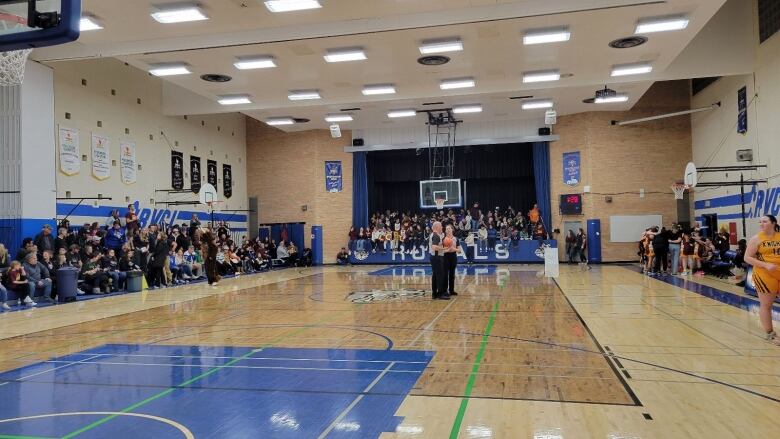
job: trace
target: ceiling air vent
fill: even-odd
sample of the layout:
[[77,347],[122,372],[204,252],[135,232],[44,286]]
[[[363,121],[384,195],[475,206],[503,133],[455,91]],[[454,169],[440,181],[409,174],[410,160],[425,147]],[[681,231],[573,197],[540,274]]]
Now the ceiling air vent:
[[310,119],[306,118],[294,118],[295,123],[298,124],[306,123],[310,122]]
[[425,56],[418,58],[417,62],[422,65],[429,66],[437,66],[445,64],[449,62],[450,58],[446,56],[438,55],[428,55],[430,56]]
[[222,83],[231,81],[232,77],[226,75],[218,74],[205,74],[200,76],[201,79],[208,82]]
[[636,47],[642,45],[648,41],[647,37],[635,35],[637,36],[634,36],[617,39],[609,43],[610,47],[618,49],[624,49]]

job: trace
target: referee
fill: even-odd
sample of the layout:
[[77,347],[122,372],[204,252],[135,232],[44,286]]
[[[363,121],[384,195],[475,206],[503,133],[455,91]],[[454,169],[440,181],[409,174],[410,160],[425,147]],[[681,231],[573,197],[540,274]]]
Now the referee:
[[432,269],[432,299],[449,300],[450,298],[447,293],[446,280],[446,275],[444,271],[444,248],[442,244],[443,235],[442,232],[442,223],[437,221],[432,224],[432,232],[429,238],[428,246],[430,254],[430,261]]

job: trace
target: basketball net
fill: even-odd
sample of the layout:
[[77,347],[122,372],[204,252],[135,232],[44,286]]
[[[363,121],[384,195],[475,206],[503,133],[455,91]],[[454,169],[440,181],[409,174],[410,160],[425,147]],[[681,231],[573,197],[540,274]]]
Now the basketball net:
[[435,203],[437,208],[437,210],[443,210],[446,199],[435,199]]
[[689,189],[691,187],[685,184],[675,183],[671,185],[671,189],[673,190],[675,197],[675,199],[680,200],[684,199],[684,195],[685,191]]
[[[14,51],[0,52],[0,86],[14,86],[19,85],[23,82],[26,60],[33,49],[23,49]],[[26,20],[22,17],[17,16],[0,12],[0,29],[7,30],[26,26]]]

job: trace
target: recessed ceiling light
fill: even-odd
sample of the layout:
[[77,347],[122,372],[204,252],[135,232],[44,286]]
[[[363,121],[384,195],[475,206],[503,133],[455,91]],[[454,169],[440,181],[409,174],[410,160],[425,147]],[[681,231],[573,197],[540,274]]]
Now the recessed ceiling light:
[[658,32],[680,30],[685,29],[689,23],[689,19],[684,16],[668,16],[666,17],[659,17],[643,19],[638,22],[636,27],[635,34],[644,34]]
[[628,96],[624,94],[615,94],[617,95],[602,97],[598,97],[593,101],[597,104],[612,103],[617,103],[624,102],[628,101]]
[[251,96],[247,94],[234,94],[230,95],[226,95],[218,96],[218,102],[222,105],[232,105],[247,104],[251,103]]
[[522,104],[522,110],[543,109],[552,108],[554,104],[552,100],[536,100],[534,101],[527,101]]
[[632,64],[618,65],[614,66],[611,75],[612,77],[633,75],[650,73],[653,69],[651,64],[646,63],[638,63]]
[[539,29],[527,31],[523,37],[523,45],[531,45],[549,43],[569,41],[571,34],[567,27],[559,27],[557,28]]
[[362,94],[367,96],[372,95],[395,94],[396,92],[395,86],[392,84],[378,84],[374,85],[367,85],[362,89]]
[[333,114],[325,116],[325,121],[331,123],[344,122],[348,122],[353,121],[353,116],[348,114]]
[[269,118],[265,120],[265,123],[271,126],[292,125],[296,122],[295,121],[292,117],[276,117],[274,118]]
[[154,6],[154,11],[150,14],[152,18],[161,23],[165,24],[185,22],[207,20],[208,17],[200,6],[196,4],[186,3],[175,3],[167,5],[160,5]]
[[269,11],[277,13],[280,12],[287,12],[321,8],[322,6],[318,0],[269,0],[264,2],[265,6]]
[[396,118],[413,117],[417,114],[416,110],[410,109],[407,109],[403,110],[393,110],[388,112],[387,115],[390,118]]
[[318,90],[299,90],[295,91],[290,91],[288,95],[288,99],[293,101],[304,100],[314,100],[321,99],[321,96]]
[[429,54],[463,51],[463,42],[459,39],[452,39],[450,40],[432,40],[424,41],[422,45],[419,48],[420,53],[424,55]]
[[188,64],[184,63],[162,63],[150,65],[149,73],[156,76],[170,76],[190,74],[191,72]]
[[270,68],[277,67],[274,57],[270,56],[252,56],[250,57],[238,57],[234,65],[237,68],[242,70]]
[[458,114],[473,113],[477,113],[482,112],[482,106],[478,104],[469,104],[471,105],[466,105],[454,106],[452,109],[453,113]]
[[81,17],[80,22],[80,31],[82,32],[103,29],[103,27],[95,17],[86,15]]
[[540,71],[528,72],[524,73],[523,78],[523,83],[547,82],[552,81],[558,81],[561,76],[559,70],[549,70],[547,71]]
[[475,80],[472,78],[457,78],[453,79],[449,79],[441,81],[440,86],[442,90],[452,89],[469,88],[475,87]]
[[330,63],[343,62],[363,60],[367,59],[366,55],[363,49],[357,48],[351,48],[349,49],[345,49],[329,50],[326,55],[323,56],[325,60]]

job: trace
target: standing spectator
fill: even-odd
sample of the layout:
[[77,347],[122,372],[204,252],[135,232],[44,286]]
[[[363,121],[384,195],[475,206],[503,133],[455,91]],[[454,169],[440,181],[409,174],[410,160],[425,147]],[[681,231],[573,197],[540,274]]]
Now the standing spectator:
[[138,218],[136,214],[134,205],[130,204],[128,207],[128,211],[125,215],[125,226],[126,232],[128,236],[134,236],[139,229],[139,225]]
[[454,229],[452,225],[448,225],[445,230],[445,240],[449,238],[451,242],[449,246],[444,246],[444,252],[443,261],[444,271],[446,278],[447,294],[451,296],[459,294],[455,290],[455,276],[457,264],[457,257],[461,249],[458,238],[454,234]]
[[576,237],[576,241],[575,245],[579,254],[579,260],[578,262],[586,264],[587,262],[587,236],[583,229],[579,227],[579,231]]
[[27,237],[22,240],[22,244],[18,251],[16,255],[15,260],[20,261],[24,261],[27,254],[32,251],[34,244],[32,238]]
[[115,220],[112,224],[111,228],[107,230],[104,240],[104,244],[105,248],[109,249],[114,250],[115,254],[121,254],[122,248],[127,241],[127,238],[125,232],[121,227],[121,224],[119,220]]
[[484,223],[481,223],[478,232],[479,252],[482,253],[487,251],[488,241],[488,230]]
[[201,227],[201,223],[198,217],[197,213],[193,213],[189,224],[189,229],[188,234],[190,238],[194,240],[195,238],[196,231]]
[[30,294],[34,301],[36,295],[35,292],[40,290],[42,293],[42,300],[46,302],[52,302],[51,292],[52,294],[52,281],[48,269],[38,261],[37,255],[33,253],[29,253],[26,257],[23,267],[29,282],[34,288],[30,288]]
[[671,231],[668,235],[669,251],[671,258],[671,275],[679,275],[682,234],[679,224],[674,224]]
[[694,257],[695,245],[693,241],[688,233],[683,233],[681,242],[682,260],[682,275],[688,275],[692,274],[694,267]]
[[481,213],[479,209],[479,203],[474,203],[472,207],[471,207],[469,211],[469,215],[471,218],[471,230],[477,230],[481,219]]
[[576,260],[576,236],[574,233],[573,229],[570,229],[567,234],[565,240],[565,246],[566,254],[568,257],[570,265]]
[[58,234],[55,240],[55,250],[53,254],[57,254],[60,248],[69,248],[68,239],[68,230],[61,226],[58,230]]
[[473,264],[474,259],[475,247],[475,237],[476,233],[467,233],[464,241],[466,245],[466,252],[467,264]]
[[495,250],[495,246],[497,237],[497,232],[495,228],[491,222],[488,226],[487,232],[488,248],[488,252],[492,252]]
[[662,227],[658,233],[654,235],[652,243],[655,256],[654,272],[658,273],[664,273],[668,272],[669,235],[665,227]]
[[133,246],[136,251],[134,253],[134,263],[139,266],[142,272],[146,273],[148,266],[147,267],[150,249],[150,244],[148,234],[148,229],[144,228],[138,233],[133,236]]
[[32,296],[34,295],[35,287],[32,283],[29,282],[27,275],[22,265],[19,261],[15,260],[10,263],[8,272],[6,274],[8,289],[14,291],[19,301],[29,306],[35,306],[38,304],[32,300]]
[[728,230],[725,226],[722,226],[719,231],[717,235],[713,238],[714,245],[718,252],[721,260],[726,260],[725,255],[730,249],[730,234]]
[[55,245],[54,238],[51,233],[51,226],[48,224],[44,224],[41,231],[35,238],[34,243],[38,250],[39,254],[45,251],[50,251],[48,252],[54,253],[55,249]]
[[150,278],[149,283],[150,289],[161,288],[165,283],[164,267],[168,258],[169,248],[167,242],[167,237],[164,233],[160,232],[156,240],[153,250],[150,250],[151,254],[151,259],[149,264],[150,268]]
[[107,231],[108,230],[112,228],[115,222],[119,222],[121,227],[121,222],[122,222],[119,214],[119,210],[115,209],[111,211],[111,212],[105,223],[105,227]]

